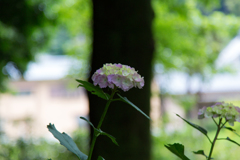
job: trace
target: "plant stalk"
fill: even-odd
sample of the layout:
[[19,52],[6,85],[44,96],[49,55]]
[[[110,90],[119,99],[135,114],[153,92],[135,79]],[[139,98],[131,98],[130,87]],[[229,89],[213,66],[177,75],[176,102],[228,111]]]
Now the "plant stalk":
[[[115,85],[114,89],[113,89],[110,97],[106,104],[105,109],[104,107],[104,111],[101,117],[97,127],[97,130],[99,130],[101,126],[106,115],[106,114],[111,102],[112,102],[113,97],[117,90],[117,88]],[[90,148],[88,159],[89,160],[91,160],[92,154],[95,144],[96,140],[99,135],[99,133],[98,135],[94,129],[94,132],[91,145]]]
[[222,118],[219,119],[219,124],[217,126],[217,131],[211,146],[210,152],[207,160],[210,160],[211,158],[215,143],[217,139],[219,133],[223,126],[221,127]]

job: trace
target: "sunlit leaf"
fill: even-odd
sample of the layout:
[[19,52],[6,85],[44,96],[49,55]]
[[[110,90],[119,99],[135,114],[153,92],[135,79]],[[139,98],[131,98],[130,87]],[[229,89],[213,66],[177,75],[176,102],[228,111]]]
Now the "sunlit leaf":
[[87,90],[93,94],[97,95],[97,96],[106,100],[108,100],[110,97],[110,95],[104,92],[103,91],[100,87],[96,86],[93,85],[93,84],[86,81],[76,79],[76,81],[80,83],[78,86],[79,88],[79,86],[83,87]]
[[141,110],[135,105],[131,102],[125,97],[123,97],[119,94],[117,94],[121,99],[122,101],[127,103],[133,107],[134,108],[141,113],[146,117],[151,120],[152,119],[148,116]]
[[88,156],[83,153],[79,150],[77,146],[70,136],[63,132],[64,133],[60,133],[55,127],[53,123],[52,125],[51,122],[47,127],[52,134],[53,134],[55,138],[59,140],[60,144],[64,146],[70,151],[76,155],[77,155],[80,160],[87,160]]
[[177,156],[183,160],[191,160],[189,158],[184,155],[184,146],[183,145],[178,143],[176,143],[172,144],[164,145],[164,146]]

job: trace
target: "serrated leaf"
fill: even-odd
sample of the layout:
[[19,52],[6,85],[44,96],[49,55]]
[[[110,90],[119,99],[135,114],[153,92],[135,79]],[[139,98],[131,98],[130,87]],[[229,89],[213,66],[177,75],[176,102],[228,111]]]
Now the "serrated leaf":
[[83,153],[79,150],[77,146],[70,136],[63,132],[64,133],[60,133],[55,127],[54,124],[49,123],[51,124],[47,125],[48,130],[52,133],[55,138],[59,140],[60,144],[64,146],[70,151],[76,155],[77,155],[80,160],[87,160],[88,158],[88,156]]
[[105,132],[101,131],[101,135],[104,135],[108,137],[112,140],[112,142],[118,146],[119,146],[116,140],[116,138],[109,134]]
[[240,145],[240,144],[233,140],[228,137],[225,139],[227,140],[238,145],[239,147]]
[[183,145],[178,143],[174,143],[174,144],[163,145],[174,154],[183,160],[191,160],[189,158],[184,155],[184,146]]
[[85,89],[93,94],[97,95],[97,96],[106,100],[109,100],[110,96],[110,95],[104,92],[100,87],[96,86],[93,85],[93,84],[86,81],[76,79],[76,81],[80,83],[78,86],[78,87],[80,86],[85,88]]
[[[199,154],[205,156],[207,159],[208,157],[204,152],[203,150],[199,150],[197,151],[193,151],[194,154]],[[213,159],[212,157],[211,159]]]
[[198,130],[206,136],[208,137],[207,132],[207,130],[195,124],[188,121],[180,116],[181,115],[175,114],[179,117],[191,126]]
[[117,93],[117,94],[121,99],[122,101],[128,103],[130,105],[142,114],[146,117],[151,120],[152,119],[148,116],[141,110],[135,105],[131,102],[125,97],[122,97],[121,95]]
[[105,160],[103,157],[99,156],[97,160]]

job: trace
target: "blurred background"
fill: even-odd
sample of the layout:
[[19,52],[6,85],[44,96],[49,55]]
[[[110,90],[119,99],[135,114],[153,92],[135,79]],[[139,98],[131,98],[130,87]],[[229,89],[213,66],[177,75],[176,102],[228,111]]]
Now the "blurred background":
[[[42,0],[0,0],[0,109],[0,160],[40,160],[50,158],[59,160],[68,158],[76,159],[75,155],[69,152],[62,146],[58,142],[46,128],[49,123],[54,123],[58,130],[71,135],[82,151],[88,153],[89,136],[90,132],[89,126],[78,118],[81,116],[89,118],[89,104],[87,92],[82,88],[78,88],[75,79],[88,79],[93,71],[92,58],[95,54],[94,49],[96,30],[93,26],[96,21],[93,16],[102,12],[95,10],[98,6],[94,0],[58,0],[54,1]],[[207,154],[210,147],[207,139],[182,121],[175,115],[176,113],[198,124],[203,125],[208,129],[210,137],[214,137],[215,131],[214,124],[209,120],[197,120],[198,109],[204,106],[210,106],[218,101],[230,102],[240,107],[240,0],[215,0],[211,1],[185,0],[150,0],[150,7],[153,12],[153,19],[149,21],[154,42],[153,56],[149,65],[152,71],[149,98],[150,106],[147,110],[152,118],[149,130],[150,140],[148,150],[151,160],[169,159],[173,160],[178,159],[164,148],[164,144],[177,142],[185,144],[185,154],[192,159],[204,159],[204,157],[194,155],[191,151],[196,151],[204,148]],[[237,145],[227,142],[219,141],[216,146],[214,158],[219,160],[232,159],[238,159],[236,152],[240,150]],[[240,138],[224,130],[221,137],[231,137],[240,143]],[[108,4],[107,8],[111,8],[111,3],[103,0],[102,4]],[[139,54],[135,59],[145,59],[144,55]],[[240,129],[239,125],[235,123],[235,129]],[[113,44],[117,47],[118,38]],[[138,0],[133,4],[138,7]],[[143,10],[141,17],[146,17]],[[139,69],[140,74],[144,76]]]

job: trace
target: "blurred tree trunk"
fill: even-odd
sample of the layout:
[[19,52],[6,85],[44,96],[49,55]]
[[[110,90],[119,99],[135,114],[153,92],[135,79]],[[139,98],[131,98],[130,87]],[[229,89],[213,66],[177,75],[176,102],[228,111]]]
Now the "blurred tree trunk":
[[[126,1],[128,0],[101,0],[103,1],[93,0],[93,51],[91,65],[91,75],[106,63],[120,63],[128,65],[138,70],[140,75],[144,76],[145,82],[145,87],[141,90],[136,88],[132,89],[126,93],[122,91],[120,95],[125,96],[148,115],[149,115],[150,105],[150,84],[152,76],[152,64],[154,45],[151,28],[153,16],[150,0]],[[113,102],[110,106],[108,113],[104,121],[101,129],[106,132],[114,136],[119,144],[119,146],[117,146],[111,142],[111,140],[104,136],[98,137],[93,154],[93,160],[96,160],[99,154],[107,160],[150,160],[150,121],[130,106],[122,102]],[[90,119],[93,124],[97,125],[106,103],[107,102],[95,96],[89,95],[90,107]]]

